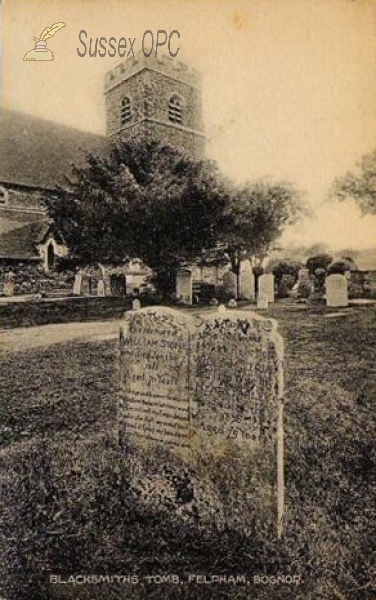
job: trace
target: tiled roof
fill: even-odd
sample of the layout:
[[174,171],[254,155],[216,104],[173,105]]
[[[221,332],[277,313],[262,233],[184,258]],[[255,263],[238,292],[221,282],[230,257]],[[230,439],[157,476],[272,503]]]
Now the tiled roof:
[[72,163],[77,164],[83,164],[87,153],[103,155],[106,151],[108,141],[104,136],[96,135],[22,113],[0,108],[0,183],[15,183],[43,188],[66,184],[65,176],[69,175]]
[[26,223],[19,223],[19,227],[10,230],[0,234],[0,258],[24,260],[38,259],[39,255],[36,245],[42,243],[53,227],[50,219],[44,219],[44,220]]

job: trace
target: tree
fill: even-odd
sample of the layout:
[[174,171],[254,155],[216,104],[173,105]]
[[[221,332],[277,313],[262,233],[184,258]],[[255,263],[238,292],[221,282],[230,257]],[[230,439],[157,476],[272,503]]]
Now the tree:
[[329,254],[324,253],[320,254],[310,257],[306,262],[306,267],[311,274],[315,274],[316,269],[323,269],[326,273],[330,264],[332,263],[333,259]]
[[302,267],[301,263],[284,259],[286,260],[279,260],[271,264],[269,264],[267,270],[273,273],[278,291],[278,295],[281,297],[287,297],[290,291],[297,280],[299,271]]
[[333,193],[341,200],[355,199],[359,205],[363,213],[369,213],[376,214],[376,149],[373,153],[364,156],[361,161],[357,166],[357,170],[355,173],[349,172],[344,176],[336,179],[333,186]]
[[85,167],[75,167],[67,189],[58,189],[52,199],[47,199],[51,214],[65,238],[74,260],[78,262],[120,262],[128,256],[136,256],[144,260],[159,276],[159,283],[169,278],[180,262],[193,260],[206,248],[214,247],[218,239],[219,231],[223,229],[224,211],[228,198],[227,188],[215,165],[208,161],[194,161],[167,144],[155,143],[123,143],[112,147],[109,156],[101,158],[89,155]]
[[227,252],[235,272],[239,274],[240,260],[247,255],[265,253],[287,224],[294,222],[299,212],[298,196],[296,190],[286,184],[259,182],[236,188],[220,174],[216,165],[209,160],[195,161],[175,148],[163,143],[133,143],[113,145],[107,157],[89,156],[85,167],[75,167],[67,189],[58,189],[52,199],[47,199],[51,214],[63,234],[74,260],[88,262],[119,262],[130,256],[140,258],[156,272],[161,291],[167,292],[174,278],[177,267],[183,262],[192,262],[204,255],[206,251],[218,248]]
[[279,238],[285,227],[296,222],[301,214],[303,209],[298,191],[289,184],[283,183],[271,183],[267,181],[255,181],[233,190],[230,196],[227,211],[226,226],[221,237],[224,246],[229,256],[233,270],[239,278],[241,260],[254,255],[265,256],[274,242]]

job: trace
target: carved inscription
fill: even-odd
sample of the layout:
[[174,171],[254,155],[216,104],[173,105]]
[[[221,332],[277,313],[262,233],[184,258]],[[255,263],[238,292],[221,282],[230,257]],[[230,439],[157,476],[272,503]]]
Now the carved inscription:
[[135,442],[148,441],[176,447],[184,447],[188,446],[189,422],[189,392],[188,388],[189,370],[189,342],[187,329],[167,309],[149,310],[130,313],[124,332],[121,351],[123,393],[121,415],[123,422],[123,428],[129,438]]
[[204,431],[211,435],[219,435],[225,438],[255,444],[274,439],[277,424],[278,410],[278,400],[280,393],[280,371],[281,365],[277,346],[271,336],[273,325],[269,320],[232,317],[227,317],[205,319],[197,336],[195,346],[195,399],[197,403],[197,413],[194,419],[194,427]]

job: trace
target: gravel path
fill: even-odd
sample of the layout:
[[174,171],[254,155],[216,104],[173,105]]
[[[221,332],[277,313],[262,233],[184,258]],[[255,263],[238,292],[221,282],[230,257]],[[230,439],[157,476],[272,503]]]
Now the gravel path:
[[118,335],[120,324],[120,320],[114,320],[112,321],[101,321],[58,324],[5,330],[0,330],[0,353],[15,352],[32,348],[43,347],[53,344],[65,342],[73,340],[96,340],[115,339]]

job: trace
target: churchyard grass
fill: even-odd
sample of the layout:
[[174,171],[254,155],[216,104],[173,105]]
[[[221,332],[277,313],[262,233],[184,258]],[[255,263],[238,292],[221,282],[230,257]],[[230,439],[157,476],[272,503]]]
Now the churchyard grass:
[[[274,304],[267,315],[278,319],[280,332],[285,340],[285,369],[286,499],[287,509],[284,540],[278,543],[269,531],[246,538],[229,528],[219,533],[202,534],[179,527],[164,514],[163,526],[155,513],[141,515],[135,513],[124,495],[120,499],[114,492],[118,485],[121,463],[115,441],[116,403],[118,392],[117,346],[115,341],[89,343],[73,342],[4,355],[2,365],[3,476],[7,550],[2,573],[9,599],[20,598],[63,597],[64,586],[47,587],[42,568],[58,572],[62,559],[68,572],[103,572],[174,573],[191,572],[301,575],[301,584],[294,587],[267,585],[252,587],[252,591],[238,587],[186,586],[183,594],[180,586],[127,586],[113,590],[108,586],[91,587],[88,598],[168,598],[206,598],[302,600],[308,598],[316,600],[366,600],[372,598],[372,550],[374,546],[376,523],[375,473],[376,451],[374,439],[376,413],[372,396],[376,385],[376,309],[368,306],[335,311],[309,307],[297,310],[293,306]],[[236,483],[237,471],[243,464],[239,458],[238,467],[234,459],[231,479]],[[75,598],[86,598],[84,589],[74,588]],[[225,474],[219,472],[215,474],[223,485]],[[14,569],[15,559],[21,566],[16,577]],[[65,492],[68,485],[72,496]]]

